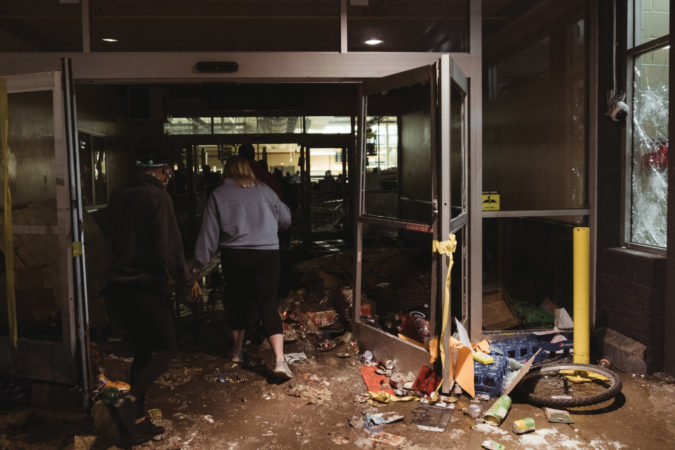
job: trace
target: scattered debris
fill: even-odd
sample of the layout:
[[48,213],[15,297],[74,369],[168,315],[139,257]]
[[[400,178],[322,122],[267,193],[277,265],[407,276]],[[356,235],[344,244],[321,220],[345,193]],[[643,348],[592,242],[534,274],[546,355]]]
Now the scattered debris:
[[503,395],[497,399],[486,413],[484,416],[485,421],[490,424],[497,426],[499,426],[507,415],[509,410],[511,406],[511,398],[507,395]]
[[371,414],[367,413],[365,415],[365,420],[376,425],[380,425],[392,423],[403,419],[405,417],[399,413],[393,412],[386,412],[382,413]]
[[568,411],[556,409],[545,407],[543,409],[547,419],[551,423],[563,423],[572,424],[576,422],[570,415]]
[[416,390],[430,395],[435,392],[438,386],[442,381],[440,376],[433,371],[434,370],[427,366],[422,366],[420,371],[412,386]]
[[304,352],[299,352],[301,353],[288,353],[284,355],[285,359],[288,364],[294,364],[306,362],[309,360]]
[[288,395],[301,398],[307,401],[308,404],[322,405],[331,401],[332,401],[333,395],[331,391],[326,388],[324,388],[302,385],[297,385],[288,392]]
[[162,386],[172,390],[176,387],[190,381],[195,375],[203,370],[201,367],[173,367],[159,377],[155,382]]
[[[383,391],[394,396],[394,392],[388,384],[386,376],[376,373],[377,367],[375,366],[362,366],[360,370],[362,377],[366,385],[367,391],[376,393],[382,391]],[[387,382],[386,387],[382,382]]]
[[229,376],[220,375],[216,377],[216,381],[220,383],[231,384],[243,384],[248,382],[248,377],[234,375],[230,376]]
[[155,408],[151,408],[153,409],[148,409],[147,412],[148,416],[153,423],[156,424],[162,421],[163,417],[163,415],[161,409]]
[[446,408],[442,408],[426,404],[420,404],[413,412],[413,421],[412,423],[421,429],[430,431],[443,432],[446,428],[451,416],[452,411]]
[[328,339],[324,339],[317,345],[317,349],[320,351],[324,352],[332,350],[337,346],[337,344],[334,340]]
[[492,450],[505,450],[506,447],[502,444],[492,440],[488,439],[488,440],[483,441],[481,445],[483,449]]
[[370,435],[370,439],[378,443],[384,444],[396,447],[401,447],[407,443],[407,439],[401,436],[396,435],[386,432],[381,432]]
[[463,413],[469,416],[473,419],[477,419],[480,415],[482,411],[479,405],[475,404],[471,404],[468,408],[463,408]]
[[522,434],[536,430],[535,422],[533,418],[527,418],[521,419],[514,421],[512,428],[513,428],[514,433],[518,434]]

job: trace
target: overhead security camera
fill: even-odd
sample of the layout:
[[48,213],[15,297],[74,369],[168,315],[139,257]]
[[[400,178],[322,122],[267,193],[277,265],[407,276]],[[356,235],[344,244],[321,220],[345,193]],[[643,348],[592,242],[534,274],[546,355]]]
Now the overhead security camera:
[[608,108],[605,114],[610,117],[611,120],[616,122],[623,121],[626,117],[629,111],[628,105],[624,102],[625,98],[625,93],[618,91],[610,90],[607,94],[607,106]]

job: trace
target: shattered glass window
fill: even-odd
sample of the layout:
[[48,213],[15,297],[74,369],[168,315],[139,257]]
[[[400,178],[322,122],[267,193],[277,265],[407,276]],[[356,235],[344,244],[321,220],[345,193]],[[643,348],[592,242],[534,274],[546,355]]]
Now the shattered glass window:
[[668,142],[669,50],[667,46],[634,57],[632,155],[631,162],[632,168],[630,202],[631,200],[629,241],[633,243],[665,248],[667,229],[667,175],[669,140]]

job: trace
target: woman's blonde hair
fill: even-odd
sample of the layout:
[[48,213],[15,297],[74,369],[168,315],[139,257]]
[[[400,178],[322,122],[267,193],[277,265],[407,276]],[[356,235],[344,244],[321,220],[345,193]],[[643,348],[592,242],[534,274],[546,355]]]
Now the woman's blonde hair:
[[248,160],[239,156],[233,156],[228,159],[224,171],[224,176],[227,178],[232,178],[239,187],[246,188],[255,186],[261,184],[253,172]]

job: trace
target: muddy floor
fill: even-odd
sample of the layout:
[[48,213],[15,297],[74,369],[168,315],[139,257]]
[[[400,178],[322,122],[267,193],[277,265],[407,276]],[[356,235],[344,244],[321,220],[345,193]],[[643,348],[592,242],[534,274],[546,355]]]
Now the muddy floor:
[[[287,344],[286,353],[303,352],[308,361],[293,363],[294,379],[281,384],[269,376],[271,351],[263,346],[247,345],[247,363],[240,365],[227,362],[222,355],[200,351],[183,350],[167,372],[150,390],[147,407],[162,411],[157,419],[167,430],[165,434],[137,448],[160,449],[274,449],[311,448],[392,448],[390,444],[376,441],[387,435],[369,434],[362,426],[364,414],[392,411],[400,413],[404,419],[383,426],[383,431],[402,439],[397,446],[401,448],[479,448],[485,439],[497,440],[508,448],[537,449],[638,449],[671,448],[675,433],[675,385],[652,378],[622,374],[623,395],[605,404],[571,411],[573,425],[548,423],[542,410],[516,400],[501,427],[495,427],[470,418],[461,411],[471,403],[468,397],[459,395],[445,432],[423,430],[412,424],[413,410],[420,405],[416,402],[372,405],[364,401],[365,386],[359,370],[360,362],[356,357],[339,358],[341,346],[327,352],[319,352],[311,338]],[[8,430],[0,442],[0,448],[79,448],[116,448],[94,426],[92,418],[83,415],[54,413],[53,407],[51,412],[37,411],[20,427]],[[130,360],[110,352],[101,357],[109,377],[124,379]],[[512,430],[513,421],[526,417],[534,418],[537,431],[517,436]],[[489,401],[477,402],[482,409],[487,409]]]
[[[516,396],[510,411],[501,426],[494,427],[461,412],[473,403],[485,412],[493,400],[479,401],[460,394],[448,408],[449,420],[441,431],[422,429],[413,422],[420,401],[387,403],[369,402],[366,386],[360,372],[362,364],[355,354],[348,323],[341,323],[344,333],[334,333],[337,347],[322,352],[318,345],[326,335],[326,329],[292,328],[291,340],[285,344],[285,353],[305,355],[290,365],[295,377],[286,383],[275,380],[271,375],[272,351],[253,333],[245,348],[245,363],[235,365],[226,358],[229,349],[221,289],[205,290],[205,300],[197,309],[176,311],[180,351],[168,370],[150,389],[146,406],[150,409],[155,422],[165,427],[166,433],[136,449],[317,449],[340,448],[479,449],[486,438],[501,443],[508,449],[641,449],[672,448],[675,441],[675,384],[666,377],[647,377],[622,373],[623,390],[621,395],[605,404],[570,410],[574,424],[549,423],[542,409],[530,405]],[[107,407],[98,404],[83,413],[83,393],[72,387],[33,382],[32,400],[25,405],[0,413],[0,449],[115,449],[115,428]],[[307,292],[297,291],[282,310],[297,319],[294,304],[306,312],[333,308],[343,317],[350,317],[344,302],[347,297],[324,295],[322,290],[329,281],[339,287],[346,281],[338,280],[340,261],[322,265],[321,284],[288,275],[286,279],[298,279]],[[92,362],[111,380],[127,381],[131,361],[128,344],[117,336],[98,336],[92,348]],[[381,427],[381,432],[370,434],[363,425],[365,415],[396,411],[402,419]],[[512,430],[513,421],[528,417],[534,418],[536,431],[517,436]],[[312,296],[309,287],[320,286],[319,295]],[[207,284],[218,285],[218,280],[206,280]]]

